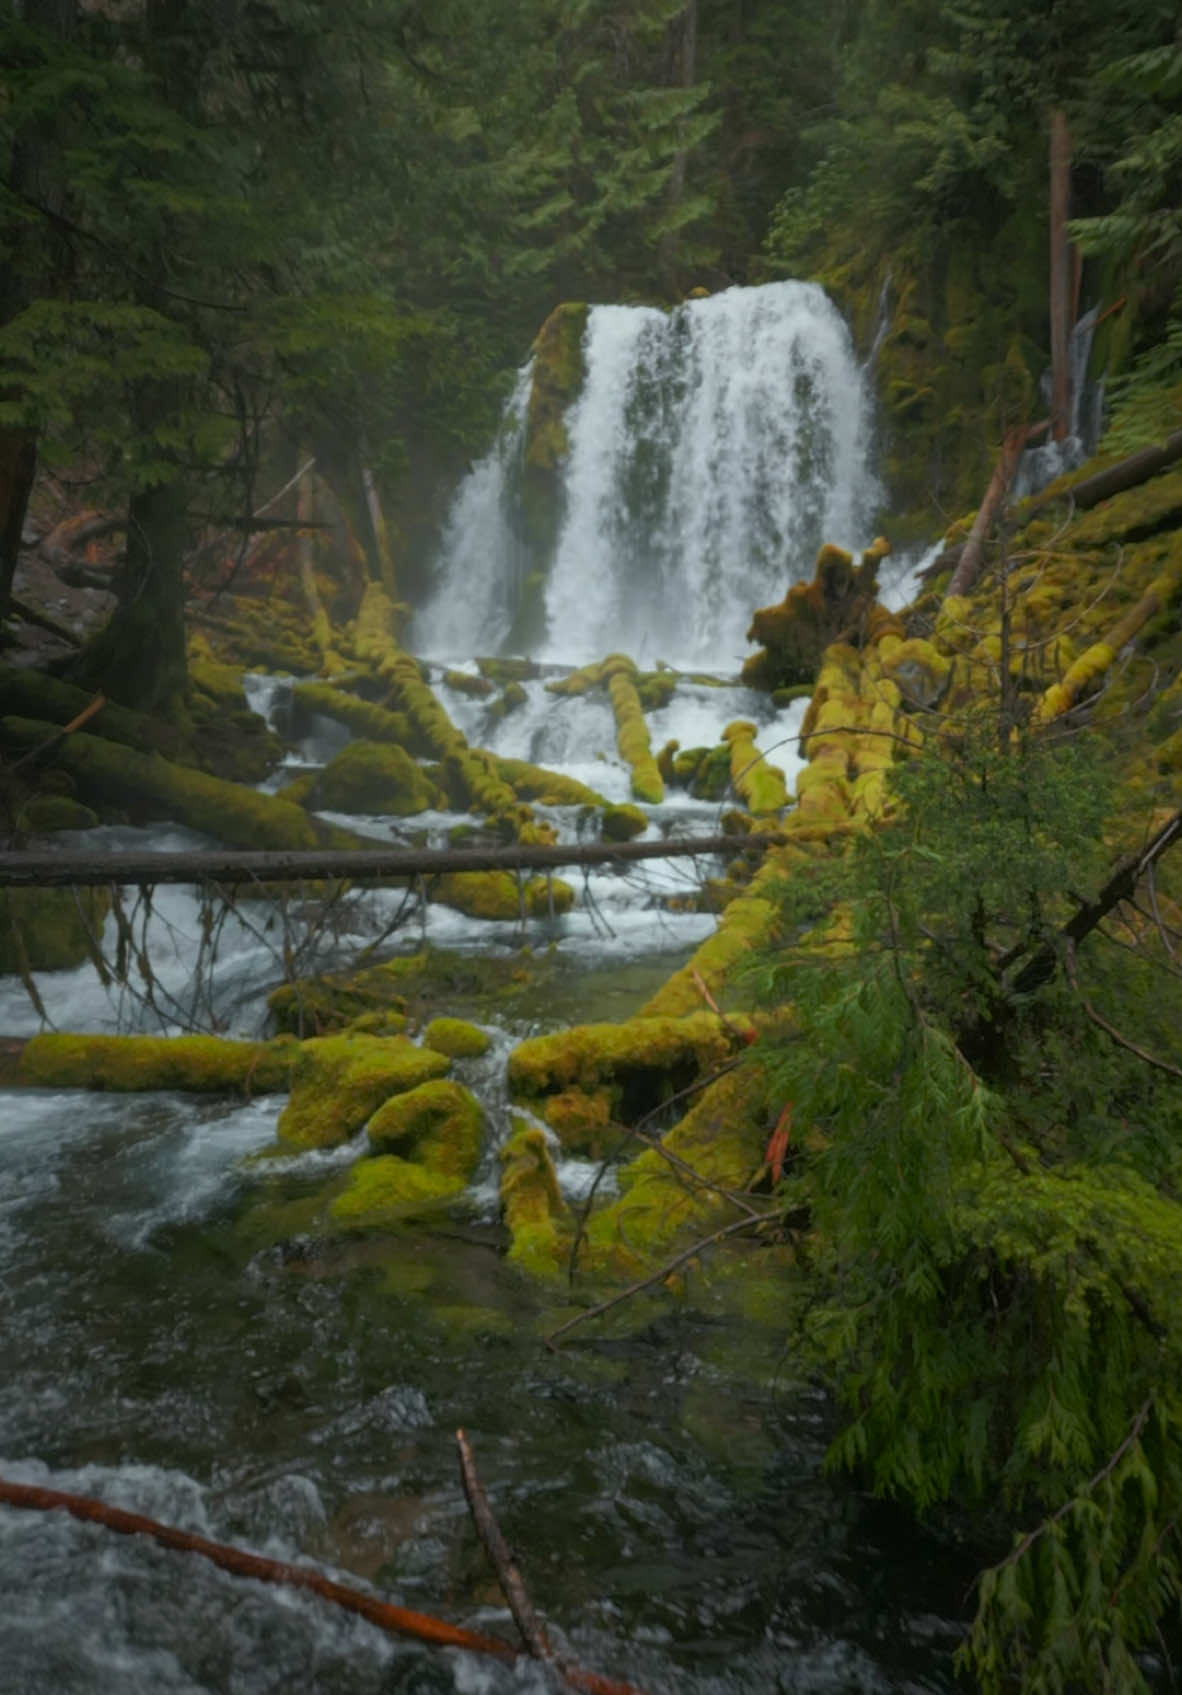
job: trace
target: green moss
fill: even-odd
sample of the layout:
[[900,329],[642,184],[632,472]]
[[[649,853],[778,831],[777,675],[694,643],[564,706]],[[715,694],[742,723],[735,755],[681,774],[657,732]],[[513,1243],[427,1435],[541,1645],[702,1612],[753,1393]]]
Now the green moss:
[[731,760],[730,765],[731,785],[753,815],[779,813],[787,804],[787,791],[783,772],[764,758],[755,745],[756,725],[741,720],[731,723],[723,733],[723,740],[730,745]]
[[601,835],[606,841],[626,841],[642,834],[647,830],[649,821],[647,816],[639,807],[628,804],[605,806],[602,814]]
[[399,979],[389,973],[375,974],[367,973],[366,988],[353,988],[347,979],[309,978],[281,985],[269,996],[268,1005],[278,1031],[303,1038],[339,1032],[366,1017],[397,1018],[405,1013],[405,999],[399,992]]
[[446,1056],[418,1047],[402,1036],[389,1039],[344,1035],[311,1039],[302,1043],[292,1079],[290,1100],[278,1123],[280,1139],[297,1148],[333,1147],[356,1133],[386,1099],[442,1075],[450,1068]]
[[353,742],[334,758],[317,780],[313,793],[313,805],[347,813],[410,816],[429,809],[438,803],[440,797],[415,760],[402,748],[389,744],[361,740]]
[[379,1153],[394,1152],[413,1158],[431,1170],[467,1183],[476,1167],[482,1148],[484,1117],[479,1101],[466,1089],[452,1079],[436,1078],[387,1100],[370,1119],[367,1132],[372,1147]]
[[702,1010],[684,1018],[641,1017],[622,1024],[588,1024],[525,1040],[510,1055],[508,1070],[510,1089],[518,1096],[533,1099],[577,1086],[591,1092],[603,1084],[618,1083],[631,1094],[644,1110],[670,1088],[680,1086],[721,1063],[734,1049],[736,1036],[715,1014]]
[[697,798],[712,801],[719,801],[725,798],[730,788],[732,756],[729,744],[723,742],[719,747],[704,751],[696,766],[689,786],[691,794]]
[[453,1058],[477,1057],[487,1052],[491,1044],[491,1036],[477,1026],[461,1019],[443,1016],[430,1021],[423,1033],[423,1044]]
[[595,1159],[603,1159],[619,1145],[626,1133],[615,1117],[618,1089],[606,1086],[593,1089],[572,1087],[551,1095],[545,1100],[544,1113],[545,1121],[558,1137],[566,1151]]
[[520,799],[550,805],[601,806],[605,804],[603,797],[582,782],[568,776],[528,762],[499,755],[490,755],[497,772]]
[[0,973],[72,969],[91,958],[110,906],[110,894],[103,888],[0,889]]
[[429,896],[472,917],[507,922],[519,920],[523,915],[545,917],[552,908],[557,916],[569,911],[574,901],[574,889],[559,878],[535,877],[520,885],[512,874],[506,871],[448,873],[431,880]]
[[448,687],[471,698],[487,699],[494,693],[495,685],[484,676],[452,670],[446,670],[442,681]]
[[659,710],[668,705],[676,691],[679,677],[676,672],[668,670],[647,674],[638,681],[638,693],[643,709],[647,712]]
[[167,1089],[194,1092],[257,1094],[286,1090],[299,1057],[299,1045],[288,1040],[263,1043],[242,1042],[204,1036],[149,1037],[44,1033],[29,1040],[22,1053],[18,1072],[23,1083],[56,1088],[77,1088],[130,1092]]
[[535,679],[540,675],[540,667],[534,660],[518,657],[481,657],[475,661],[481,674],[500,686],[523,682]]
[[506,1223],[511,1233],[510,1260],[530,1274],[543,1279],[557,1276],[566,1257],[565,1224],[567,1213],[543,1130],[515,1118],[515,1131],[499,1155],[502,1163],[501,1198]]
[[83,830],[95,827],[99,822],[98,814],[65,794],[39,794],[31,797],[22,808],[17,821],[18,830],[33,834],[45,834],[65,830]]
[[405,713],[393,711],[326,683],[298,683],[293,688],[293,699],[306,711],[327,717],[348,727],[353,733],[370,741],[388,743],[407,748],[411,752],[428,751],[419,747],[411,721]]
[[617,748],[632,770],[632,793],[635,799],[655,805],[664,800],[664,785],[654,757],[637,687],[633,677],[622,667],[614,670],[609,679],[609,691],[617,725]]
[[510,681],[504,688],[501,694],[489,707],[489,718],[499,722],[528,703],[528,695],[523,685],[516,681]]
[[353,1167],[346,1187],[331,1203],[330,1214],[337,1223],[349,1228],[370,1229],[389,1227],[445,1206],[463,1192],[463,1181],[393,1155],[360,1159]]

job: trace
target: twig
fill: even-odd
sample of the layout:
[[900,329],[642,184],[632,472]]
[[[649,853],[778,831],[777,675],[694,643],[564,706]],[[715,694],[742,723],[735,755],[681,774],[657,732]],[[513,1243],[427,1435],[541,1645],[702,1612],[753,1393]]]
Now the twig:
[[11,768],[13,772],[17,772],[55,748],[71,733],[79,729],[102,709],[107,703],[105,696],[100,690],[83,710],[68,723],[44,741],[24,754]]
[[558,1338],[591,1318],[600,1316],[654,1284],[662,1281],[681,1265],[717,1241],[752,1227],[753,1220],[745,1215],[692,1244],[656,1271],[602,1302],[574,1316],[544,1338],[546,1346],[557,1352],[555,1345]]
[[458,1428],[456,1435],[463,1489],[480,1539],[496,1572],[497,1578],[526,1649],[532,1657],[553,1665],[555,1657],[546,1632],[527,1592],[520,1572],[494,1516],[485,1491],[478,1476],[470,1444],[464,1430]]
[[1076,966],[1074,944],[1069,938],[1065,950],[1065,963],[1069,980],[1088,1018],[1118,1045],[1133,1054],[1151,1067],[1182,1081],[1182,1069],[1152,1054],[1127,1038],[1096,1010],[1082,990]]

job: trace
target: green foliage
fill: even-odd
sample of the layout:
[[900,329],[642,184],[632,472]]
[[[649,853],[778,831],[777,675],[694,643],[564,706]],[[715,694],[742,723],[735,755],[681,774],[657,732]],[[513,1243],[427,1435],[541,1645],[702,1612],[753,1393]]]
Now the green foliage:
[[847,1415],[829,1458],[922,1511],[942,1505],[973,1516],[984,1546],[1012,1551],[981,1576],[977,1619],[964,1656],[985,1691],[1135,1690],[1144,1687],[1135,1656],[1182,1593],[1182,1431],[1182,1208],[1177,1200],[1182,1088],[1089,1023],[1081,994],[1140,1042],[1176,1058],[1182,987],[1150,949],[1091,934],[1079,948],[1076,993],[1063,960],[1062,927],[1082,898],[1095,894],[1114,855],[1101,844],[1116,801],[1105,759],[1069,738],[999,738],[979,727],[910,762],[896,777],[897,815],[831,869],[820,923],[785,891],[785,921],[811,924],[793,947],[760,963],[764,991],[793,1005],[793,1035],[773,1052],[773,1099],[791,1103],[794,1160],[784,1180],[785,1207],[814,1221],[800,1248],[814,1295],[803,1333]]

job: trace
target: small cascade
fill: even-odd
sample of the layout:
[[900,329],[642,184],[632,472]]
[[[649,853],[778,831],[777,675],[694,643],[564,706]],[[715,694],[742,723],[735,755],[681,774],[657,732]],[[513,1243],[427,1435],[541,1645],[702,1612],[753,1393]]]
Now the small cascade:
[[780,598],[791,583],[809,577],[822,541],[856,546],[866,538],[879,491],[869,467],[870,407],[866,384],[843,318],[816,284],[782,282],[689,301],[669,313],[646,307],[601,306],[591,309],[583,342],[585,382],[565,418],[567,451],[557,473],[562,516],[551,558],[539,558],[531,543],[516,472],[525,439],[530,377],[528,367],[519,380],[495,450],[475,468],[457,495],[442,544],[438,592],[416,622],[416,646],[440,656],[490,649],[507,638],[524,592],[544,593],[546,634],[538,646],[541,656],[564,662],[586,661],[622,648],[638,658],[733,670],[742,662],[751,608]]
[[[1103,382],[1089,382],[1088,373],[1099,307],[1092,307],[1080,317],[1073,329],[1070,347],[1071,373],[1071,415],[1069,431],[1063,441],[1049,440],[1024,452],[1011,498],[1018,499],[1036,493],[1063,474],[1080,466],[1096,451],[1102,427]],[[1043,378],[1049,400],[1049,378]]]

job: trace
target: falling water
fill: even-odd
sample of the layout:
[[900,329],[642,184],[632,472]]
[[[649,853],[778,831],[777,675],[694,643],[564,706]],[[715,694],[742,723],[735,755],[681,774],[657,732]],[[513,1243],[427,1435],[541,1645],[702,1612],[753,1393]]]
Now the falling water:
[[745,633],[753,607],[781,598],[788,584],[809,576],[822,540],[855,546],[866,538],[879,491],[869,466],[870,406],[863,375],[842,317],[817,285],[782,282],[687,302],[670,313],[647,307],[599,306],[590,312],[584,342],[586,379],[566,419],[569,446],[562,470],[564,514],[552,560],[530,559],[515,488],[531,372],[523,371],[494,451],[474,469],[457,495],[443,542],[438,592],[415,626],[419,649],[438,654],[480,651],[505,641],[528,573],[545,573],[545,636],[538,649],[543,657],[578,662],[624,648],[642,662],[657,659],[733,670],[747,651]]

